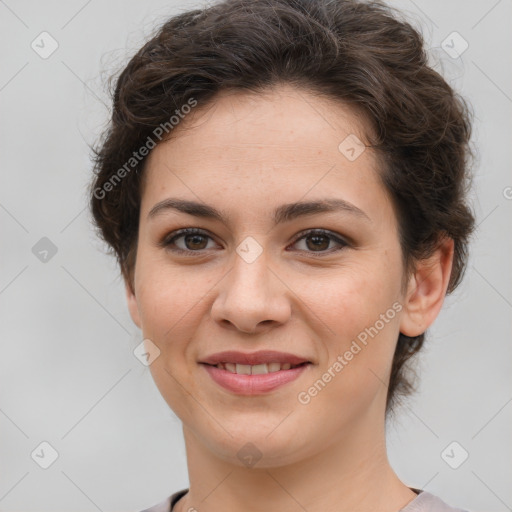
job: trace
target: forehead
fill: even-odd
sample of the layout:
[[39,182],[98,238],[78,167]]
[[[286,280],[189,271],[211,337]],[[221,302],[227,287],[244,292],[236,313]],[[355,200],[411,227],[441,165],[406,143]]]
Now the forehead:
[[[169,134],[168,140],[157,145],[147,158],[147,166],[151,168],[151,162],[163,149],[172,144],[172,153],[179,153],[180,147],[186,146],[187,150],[202,155],[211,154],[218,158],[223,157],[218,150],[219,146],[229,147],[230,151],[226,156],[235,157],[237,149],[243,151],[244,158],[249,152],[260,158],[270,152],[289,151],[289,158],[293,159],[295,153],[309,153],[316,148],[313,154],[336,161],[340,155],[340,143],[352,137],[366,144],[373,128],[369,119],[361,109],[298,87],[279,85],[259,91],[222,90],[206,104],[196,106],[183,116]],[[377,159],[373,151],[365,151],[367,159]]]
[[[174,131],[170,135],[174,138],[186,138],[191,130],[213,141],[234,145],[238,143],[244,145],[246,150],[257,144],[264,144],[269,148],[295,147],[306,138],[308,147],[316,146],[321,148],[337,142],[352,134],[362,141],[367,143],[367,135],[373,130],[369,119],[361,109],[308,90],[288,85],[279,85],[259,91],[222,90],[206,105],[195,107],[188,115],[184,116]],[[201,139],[201,145],[205,146],[205,141]]]
[[[345,104],[304,90],[288,86],[280,86],[259,93],[240,91],[222,91],[207,106],[197,106],[183,118],[171,134],[172,138],[157,145],[149,155],[144,173],[143,203],[153,202],[172,192],[211,203],[212,192],[235,192],[242,198],[244,193],[288,194],[289,201],[300,199],[307,194],[311,196],[344,189],[353,197],[370,192],[385,194],[377,174],[379,167],[374,150],[364,147],[370,127],[360,112]],[[152,205],[144,204],[144,210],[148,210]],[[355,151],[347,153],[352,147]]]

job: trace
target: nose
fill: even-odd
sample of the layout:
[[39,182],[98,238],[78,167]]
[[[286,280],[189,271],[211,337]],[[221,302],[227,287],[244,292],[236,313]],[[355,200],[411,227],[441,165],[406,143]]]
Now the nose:
[[214,320],[223,326],[247,333],[256,333],[286,323],[291,314],[290,293],[290,288],[286,286],[285,281],[276,271],[269,267],[267,258],[262,253],[255,261],[249,262],[235,253],[232,270],[220,281],[218,294],[212,305],[211,313]]

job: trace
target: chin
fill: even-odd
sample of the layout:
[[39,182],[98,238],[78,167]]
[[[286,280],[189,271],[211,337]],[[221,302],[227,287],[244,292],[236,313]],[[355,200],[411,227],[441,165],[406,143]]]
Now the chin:
[[[211,452],[226,462],[240,467],[255,468],[268,468],[284,466],[295,463],[304,458],[313,454],[308,451],[314,450],[313,443],[293,434],[281,426],[275,429],[275,425],[279,425],[279,421],[270,429],[253,428],[244,430],[244,422],[238,424],[238,432],[232,432],[227,424],[225,429],[233,435],[231,436],[221,429],[220,439],[208,438],[207,444]],[[206,434],[211,434],[211,431]]]

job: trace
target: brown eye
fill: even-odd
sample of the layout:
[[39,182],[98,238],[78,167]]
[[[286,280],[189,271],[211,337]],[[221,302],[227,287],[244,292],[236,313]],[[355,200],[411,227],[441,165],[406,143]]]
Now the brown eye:
[[306,248],[299,249],[307,252],[328,253],[334,252],[332,250],[327,250],[332,242],[340,246],[338,249],[334,249],[334,251],[339,250],[349,245],[349,244],[339,237],[328,231],[316,229],[318,230],[312,230],[302,234],[294,243],[295,246],[299,242],[304,241],[303,246]]
[[185,245],[187,246],[186,249],[192,250],[203,249],[206,247],[205,242],[206,238],[202,235],[198,234],[193,234],[191,235],[185,235],[184,237]]
[[188,229],[179,230],[174,236],[165,238],[161,244],[164,247],[176,252],[199,252],[203,250],[213,248],[212,246],[208,247],[208,239],[213,240],[211,237],[201,230],[194,228],[186,228]]
[[[205,250],[212,249],[215,247],[215,243],[210,235],[203,231],[197,228],[186,228],[173,233],[164,239],[159,245],[173,252],[180,253],[200,253]],[[350,245],[346,241],[329,231],[316,229],[301,233],[300,237],[296,239],[293,245],[297,245],[300,241],[304,246],[298,250],[308,253],[316,253],[320,256],[341,250]],[[207,246],[210,240],[213,245]],[[331,244],[336,245],[331,248]]]
[[323,250],[327,249],[330,243],[330,238],[324,235],[313,234],[306,237],[306,240],[311,242],[311,244],[305,243],[309,248],[313,250],[320,249],[318,250]]

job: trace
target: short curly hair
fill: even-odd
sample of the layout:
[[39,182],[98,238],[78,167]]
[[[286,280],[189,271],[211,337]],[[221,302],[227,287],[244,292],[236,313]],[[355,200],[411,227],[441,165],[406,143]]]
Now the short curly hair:
[[[206,8],[183,13],[168,19],[131,59],[116,80],[113,95],[113,111],[109,125],[93,150],[94,178],[90,186],[90,208],[99,234],[117,258],[123,277],[132,289],[137,245],[142,178],[146,158],[141,158],[137,152],[160,126],[168,125],[170,117],[193,99],[201,106],[211,104],[219,91],[230,89],[257,93],[281,83],[297,86],[350,106],[364,115],[368,122],[367,143],[379,154],[382,165],[381,179],[390,196],[398,219],[400,240],[406,274],[414,269],[414,262],[429,256],[444,236],[454,239],[454,257],[448,292],[453,291],[460,281],[466,268],[469,238],[474,228],[474,217],[467,201],[470,178],[472,112],[468,103],[429,65],[422,35],[394,9],[380,1],[333,0],[225,0]],[[405,364],[423,345],[425,333],[413,338],[400,333],[393,358],[385,413],[392,411],[397,400],[412,393],[415,389],[410,366]]]

